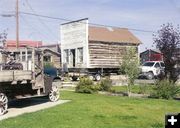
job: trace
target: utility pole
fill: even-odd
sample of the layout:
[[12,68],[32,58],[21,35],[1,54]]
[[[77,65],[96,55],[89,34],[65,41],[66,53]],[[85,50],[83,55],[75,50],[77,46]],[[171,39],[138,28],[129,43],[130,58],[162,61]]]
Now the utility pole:
[[18,50],[19,46],[19,0],[16,0],[16,47]]

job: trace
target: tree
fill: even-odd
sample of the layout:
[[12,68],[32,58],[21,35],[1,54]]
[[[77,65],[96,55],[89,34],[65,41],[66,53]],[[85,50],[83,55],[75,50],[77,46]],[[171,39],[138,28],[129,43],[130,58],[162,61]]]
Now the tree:
[[2,31],[4,32],[0,33],[0,45],[1,43],[3,47],[5,43],[7,38],[7,34],[6,31]]
[[127,89],[128,95],[130,98],[131,94],[131,86],[134,85],[134,82],[137,77],[138,77],[139,73],[139,61],[137,52],[135,48],[131,47],[132,48],[127,48],[126,53],[123,57],[121,67],[120,65],[120,70],[125,73],[125,74],[128,78],[128,84]]
[[174,28],[172,24],[168,23],[169,24],[164,24],[162,25],[160,30],[158,30],[157,35],[153,35],[154,37],[154,44],[155,44],[157,49],[158,49],[162,52],[163,56],[163,58],[165,65],[165,78],[174,81],[172,82],[176,82],[177,78],[177,74],[175,74],[175,69],[174,67],[176,63],[176,57],[174,56],[177,48],[180,43],[180,35],[179,26],[176,28]]

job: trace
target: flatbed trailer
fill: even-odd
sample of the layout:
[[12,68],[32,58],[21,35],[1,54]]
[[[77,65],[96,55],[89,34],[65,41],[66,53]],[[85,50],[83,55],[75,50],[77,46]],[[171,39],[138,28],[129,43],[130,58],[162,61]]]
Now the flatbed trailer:
[[92,80],[98,81],[101,80],[102,77],[106,76],[110,76],[112,74],[119,74],[119,68],[68,68],[67,74],[68,73],[71,78],[72,76],[72,80],[75,81],[79,78],[84,76],[88,77]]
[[[30,97],[43,96],[49,96],[50,101],[57,101],[59,98],[59,92],[57,87],[52,85],[53,81],[53,78],[44,74],[43,55],[43,51],[35,49],[31,49],[25,48],[27,49],[13,51],[13,57],[17,59],[18,60],[17,58],[20,57],[18,62],[20,64],[22,64],[23,69],[18,69],[14,70],[13,68],[13,64],[11,65],[7,65],[11,68],[8,70],[1,65],[0,76],[0,115],[7,113],[8,105],[8,101],[15,99],[30,98]],[[30,57],[28,57],[27,53],[29,53]],[[25,56],[24,61],[22,56],[24,56]],[[2,70],[5,69],[7,70]]]

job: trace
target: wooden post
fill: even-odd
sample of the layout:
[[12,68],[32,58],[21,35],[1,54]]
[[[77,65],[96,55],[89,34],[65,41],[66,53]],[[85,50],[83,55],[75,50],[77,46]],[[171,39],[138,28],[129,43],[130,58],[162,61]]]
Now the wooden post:
[[20,50],[20,60],[22,63],[22,50],[20,48],[19,52]]
[[19,2],[20,1],[16,0],[16,47],[18,50],[19,46]]
[[28,51],[26,47],[25,50],[25,61],[28,61]]
[[34,74],[35,70],[35,49],[33,47],[32,52],[32,71]]

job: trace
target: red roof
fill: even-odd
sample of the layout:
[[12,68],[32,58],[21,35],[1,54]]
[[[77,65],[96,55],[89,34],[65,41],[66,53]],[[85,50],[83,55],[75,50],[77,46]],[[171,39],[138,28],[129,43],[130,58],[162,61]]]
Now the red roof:
[[[42,44],[42,41],[32,41],[23,40],[19,41],[19,47],[27,47],[25,46],[34,47],[38,47],[42,46],[43,42]],[[11,49],[16,48],[16,41],[14,40],[7,40],[5,44],[5,46],[7,49]]]

